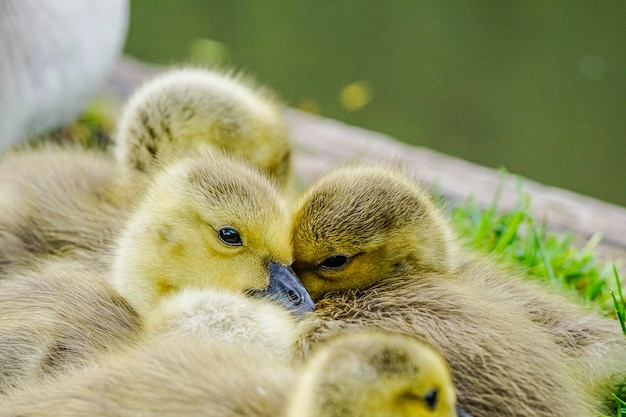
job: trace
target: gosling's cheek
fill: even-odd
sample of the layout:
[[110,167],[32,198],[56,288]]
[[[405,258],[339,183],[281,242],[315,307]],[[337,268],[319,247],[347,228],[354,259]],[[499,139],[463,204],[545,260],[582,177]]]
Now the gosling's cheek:
[[318,278],[314,273],[310,272],[300,272],[296,271],[296,274],[300,280],[307,290],[309,286],[314,286],[316,285],[316,281],[318,281]]
[[313,301],[317,301],[324,295],[325,291],[324,285],[324,281],[313,272],[301,272],[297,273],[298,277],[306,289],[309,293]]

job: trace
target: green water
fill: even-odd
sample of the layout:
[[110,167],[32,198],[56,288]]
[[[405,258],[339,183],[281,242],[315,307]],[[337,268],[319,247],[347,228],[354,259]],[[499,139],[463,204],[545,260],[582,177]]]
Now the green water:
[[[179,63],[192,59],[222,63],[244,69],[279,93],[290,105],[319,112],[323,115],[380,131],[407,142],[428,147],[491,167],[499,166],[547,184],[559,186],[626,206],[626,1],[544,1],[506,2],[491,0],[475,2],[444,0],[434,1],[272,1],[132,0],[131,23],[126,52],[141,59],[161,63]],[[343,105],[339,95],[349,85],[353,98]]]

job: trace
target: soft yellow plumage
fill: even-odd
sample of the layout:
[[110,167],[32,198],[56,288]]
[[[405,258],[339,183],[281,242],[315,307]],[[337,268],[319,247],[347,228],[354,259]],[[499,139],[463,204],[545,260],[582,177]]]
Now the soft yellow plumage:
[[255,351],[254,357],[276,358],[291,364],[296,337],[296,317],[278,303],[250,297],[227,290],[187,288],[162,298],[150,312],[141,317],[106,282],[102,274],[86,270],[79,263],[44,263],[41,269],[22,273],[0,283],[0,394],[37,383],[55,375],[61,377],[74,369],[91,366],[101,357],[107,358],[105,362],[117,362],[117,358],[131,355],[123,352],[149,350],[167,340],[174,340],[183,346],[188,343],[193,346],[199,340],[206,342],[221,341],[244,351]]
[[[311,299],[290,268],[292,253],[288,234],[290,213],[275,175],[289,173],[289,157],[272,169],[254,164],[266,159],[263,154],[268,147],[288,156],[289,148],[274,100],[232,78],[202,70],[182,70],[166,75],[143,88],[125,111],[125,119],[143,120],[143,111],[162,129],[156,137],[151,123],[119,135],[117,140],[129,141],[125,156],[141,158],[141,134],[149,132],[153,140],[165,143],[158,165],[145,170],[99,153],[74,147],[44,146],[6,155],[0,166],[0,199],[4,205],[0,213],[0,286],[5,291],[0,298],[0,391],[17,383],[85,363],[94,352],[133,342],[143,320],[160,316],[154,307],[183,290],[214,290],[265,297],[301,316],[314,307]],[[206,135],[196,137],[205,116],[222,110],[241,122],[241,134],[231,143],[229,130],[208,130]],[[224,139],[235,155],[229,155],[219,150]],[[208,86],[191,87],[207,77],[215,81]],[[188,119],[181,111],[198,115]],[[265,131],[261,142],[253,138]],[[39,311],[26,318],[27,311]],[[233,152],[240,146],[245,152]],[[253,151],[259,143],[259,154]]]
[[241,292],[252,291],[263,292],[277,283],[282,287],[269,290],[296,310],[302,312],[311,310],[312,304],[302,286],[289,269],[292,259],[289,237],[289,210],[280,193],[266,177],[234,160],[209,153],[182,158],[158,174],[127,222],[116,245],[113,263],[112,283],[140,313],[147,312],[160,296],[186,287],[203,288],[221,288]]
[[35,270],[23,270],[0,282],[0,394],[17,386],[38,381],[46,376],[65,372],[72,367],[82,366],[99,353],[133,344],[142,332],[142,320],[132,308],[107,282],[103,273],[80,263],[68,262],[42,262]]
[[229,75],[222,72],[188,68],[169,72],[154,79],[140,88],[129,100],[120,119],[116,135],[115,155],[118,162],[131,171],[149,171],[178,157],[204,148],[221,151],[245,160],[272,177],[283,186],[289,183],[291,171],[291,144],[288,139],[288,130],[282,116],[282,105],[272,93],[240,75]]
[[176,339],[190,337],[199,338],[206,341],[214,341],[219,340],[249,350],[258,351],[260,355],[277,358],[289,365],[294,355],[294,348],[297,337],[296,318],[281,306],[266,300],[246,297],[233,292],[213,289],[208,290],[188,289],[164,298],[145,320],[145,333],[147,338]]
[[[240,79],[214,71],[183,69],[169,72],[142,86],[124,110],[116,137],[117,162],[108,156],[72,147],[44,146],[7,155],[0,165],[0,199],[3,203],[0,219],[0,272],[5,277],[48,258],[81,262],[96,269],[109,271],[110,281],[142,315],[149,310],[159,296],[184,287],[215,287],[279,297],[288,307],[300,312],[311,310],[312,303],[288,266],[292,261],[290,243],[288,239],[289,212],[278,184],[286,182],[290,172],[290,146],[277,102],[271,95]],[[223,239],[236,239],[229,243]]]
[[203,416],[270,415],[281,408],[294,372],[291,367],[296,330],[294,318],[281,307],[270,302],[224,291],[188,289],[165,298],[146,321],[145,329],[137,332],[127,345],[93,355],[90,361],[79,362],[81,366],[56,375],[21,381],[21,386],[0,399],[0,416],[137,416]]
[[308,360],[289,402],[287,416],[316,417],[366,416],[374,417],[463,417],[468,415],[456,405],[456,395],[446,362],[435,350],[406,336],[367,331],[355,332],[347,332],[336,338],[325,343]]

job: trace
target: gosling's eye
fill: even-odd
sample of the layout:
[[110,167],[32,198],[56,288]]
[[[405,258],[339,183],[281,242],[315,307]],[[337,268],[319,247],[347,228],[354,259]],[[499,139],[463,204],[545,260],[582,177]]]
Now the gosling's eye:
[[346,266],[351,258],[345,255],[334,255],[327,258],[321,263],[317,266],[322,269],[328,269],[335,270],[340,269]]
[[218,235],[221,241],[228,245],[233,246],[242,246],[242,240],[239,234],[234,228],[224,227],[218,231]]
[[428,392],[424,397],[424,401],[428,407],[432,410],[434,410],[437,405],[438,399],[438,390],[435,388]]

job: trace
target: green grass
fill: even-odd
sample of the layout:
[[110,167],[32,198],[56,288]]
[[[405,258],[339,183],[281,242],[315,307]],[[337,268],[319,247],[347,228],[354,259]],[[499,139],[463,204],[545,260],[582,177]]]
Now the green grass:
[[106,111],[101,108],[105,105],[97,102],[80,115],[76,122],[68,125],[34,137],[27,141],[26,146],[37,146],[44,143],[50,143],[67,144],[69,143],[78,144],[86,148],[98,149],[105,150],[111,143],[111,135],[114,129],[114,124],[110,117],[106,115]]
[[626,402],[622,400],[618,395],[613,394],[613,396],[616,402],[616,410],[615,417],[622,417],[623,413],[626,413]]
[[614,307],[615,312],[620,323],[623,333],[626,334],[626,303],[624,299],[623,293],[621,289],[621,284],[617,270],[615,266],[613,267],[616,284],[616,289],[617,293],[611,290],[611,297],[613,301]]
[[[529,278],[542,281],[565,292],[576,294],[581,303],[596,307],[607,315],[618,318],[617,324],[626,335],[626,306],[616,265],[599,261],[593,250],[602,238],[598,235],[594,236],[582,247],[577,247],[574,243],[574,235],[558,235],[547,230],[545,222],[535,220],[529,211],[530,196],[520,191],[516,206],[510,211],[499,211],[498,206],[501,190],[501,185],[497,190],[490,206],[485,209],[480,209],[472,197],[464,204],[453,208],[451,214],[454,226],[469,247],[483,252],[495,254],[499,260],[507,266],[525,271]],[[626,413],[626,386],[622,386],[614,395],[616,403],[614,416],[621,416]]]
[[565,291],[577,293],[582,303],[593,303],[608,311],[612,311],[614,305],[612,301],[610,289],[614,282],[614,270],[612,264],[599,262],[593,248],[600,242],[600,235],[593,236],[582,249],[573,244],[574,235],[558,235],[547,230],[545,222],[537,221],[529,212],[530,197],[520,191],[516,206],[511,211],[503,212],[497,209],[501,190],[499,188],[490,206],[482,211],[471,197],[464,205],[453,208],[451,215],[455,228],[472,248],[495,254],[503,263],[523,268],[530,277],[546,282]]

